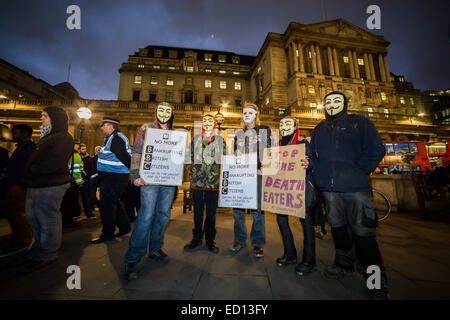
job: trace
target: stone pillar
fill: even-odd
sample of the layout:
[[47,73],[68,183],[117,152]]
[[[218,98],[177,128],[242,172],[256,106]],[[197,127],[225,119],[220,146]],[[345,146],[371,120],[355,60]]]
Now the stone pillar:
[[386,77],[384,64],[383,59],[383,57],[381,53],[378,54],[379,67],[381,76],[381,80],[382,82],[386,82]]
[[313,73],[316,74],[317,74],[317,68],[316,59],[316,55],[314,47],[313,43],[312,45],[311,43],[310,48],[311,56]]
[[293,51],[294,67],[294,73],[299,71],[298,60],[297,54],[298,50],[296,41],[293,41],[292,43]]
[[384,55],[384,64],[386,75],[386,82],[391,82],[390,72],[388,64],[387,55]]
[[296,45],[298,45],[299,54],[300,66],[300,72],[305,72],[304,60],[303,51],[303,47],[301,42],[300,42]]
[[330,46],[327,46],[328,62],[329,65],[330,75],[335,75],[334,71],[334,67],[332,55]]
[[354,67],[352,51],[349,48],[348,52],[348,56],[350,69],[351,78],[355,78],[355,74]]
[[369,61],[369,66],[372,80],[375,81],[377,81],[376,75],[373,62],[373,58],[372,53],[369,53],[369,57],[368,55]]
[[336,48],[334,46],[333,49],[334,65],[335,72],[336,76],[340,76],[339,66],[339,62]]
[[359,68],[358,59],[356,51],[353,51],[353,57],[355,69],[355,77],[358,79],[362,78],[360,76]]
[[322,63],[320,51],[320,49],[319,45],[316,45],[317,59],[318,68],[318,72],[319,74],[323,74]]
[[363,56],[364,62],[364,66],[367,80],[372,80],[371,73],[370,75],[370,70],[368,56],[366,52],[364,52]]
[[288,46],[287,55],[288,69],[288,73],[290,76],[293,72],[292,61],[292,47],[290,43]]

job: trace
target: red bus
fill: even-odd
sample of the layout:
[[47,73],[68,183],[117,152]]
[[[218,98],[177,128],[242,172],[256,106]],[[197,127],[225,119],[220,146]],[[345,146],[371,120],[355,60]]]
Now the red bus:
[[450,165],[450,146],[449,142],[445,141],[441,142],[436,142],[428,143],[426,147],[428,155],[429,161],[431,164],[433,168],[434,168],[438,159],[442,158],[443,160],[443,166],[445,167],[449,165]]
[[[412,141],[382,141],[386,149],[386,154],[379,165],[380,173],[388,174],[413,171],[414,172],[425,172],[432,169],[427,153],[426,142]],[[406,163],[404,157],[407,155],[415,155],[415,160],[410,164]]]

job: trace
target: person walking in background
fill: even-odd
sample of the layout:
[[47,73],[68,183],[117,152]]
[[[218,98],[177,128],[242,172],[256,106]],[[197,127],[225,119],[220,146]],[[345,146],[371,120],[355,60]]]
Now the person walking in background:
[[82,200],[84,212],[88,219],[96,219],[92,212],[93,211],[90,200],[90,180],[92,173],[92,159],[87,152],[87,146],[84,144],[80,144],[80,149],[79,153],[81,157],[83,164],[83,170],[85,174],[83,178],[84,178],[84,182],[80,189],[81,198]]
[[94,149],[94,156],[92,159],[92,167],[90,179],[90,205],[93,211],[95,206],[99,207],[99,200],[97,197],[97,191],[99,183],[98,182],[98,170],[97,172],[98,155],[102,147],[97,145]]

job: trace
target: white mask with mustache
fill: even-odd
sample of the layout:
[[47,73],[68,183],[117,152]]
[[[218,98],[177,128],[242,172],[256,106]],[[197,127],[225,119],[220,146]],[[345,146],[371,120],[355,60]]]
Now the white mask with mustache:
[[331,94],[326,97],[325,104],[325,108],[328,115],[332,116],[336,115],[341,112],[344,108],[344,97],[340,94]]

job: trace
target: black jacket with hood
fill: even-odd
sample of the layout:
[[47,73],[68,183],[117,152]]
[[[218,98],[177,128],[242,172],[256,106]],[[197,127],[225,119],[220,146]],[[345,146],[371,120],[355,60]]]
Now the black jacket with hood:
[[41,138],[37,144],[36,149],[31,156],[25,167],[23,179],[23,184],[27,187],[38,188],[56,186],[65,184],[71,182],[68,165],[69,159],[73,152],[74,144],[73,138],[68,132],[68,118],[66,112],[61,108],[55,106],[51,106],[44,109],[43,111],[47,112],[51,120],[51,124],[52,128],[50,133]]
[[342,92],[332,92],[326,95],[335,94],[340,94],[344,96],[344,109],[336,115],[330,116],[325,112],[326,118],[317,125],[313,131],[311,137],[311,144],[313,164],[312,174],[316,186],[323,191],[348,192],[366,192],[371,191],[370,173],[374,170],[385,155],[385,149],[380,136],[372,121],[361,115],[347,115],[347,100]]

